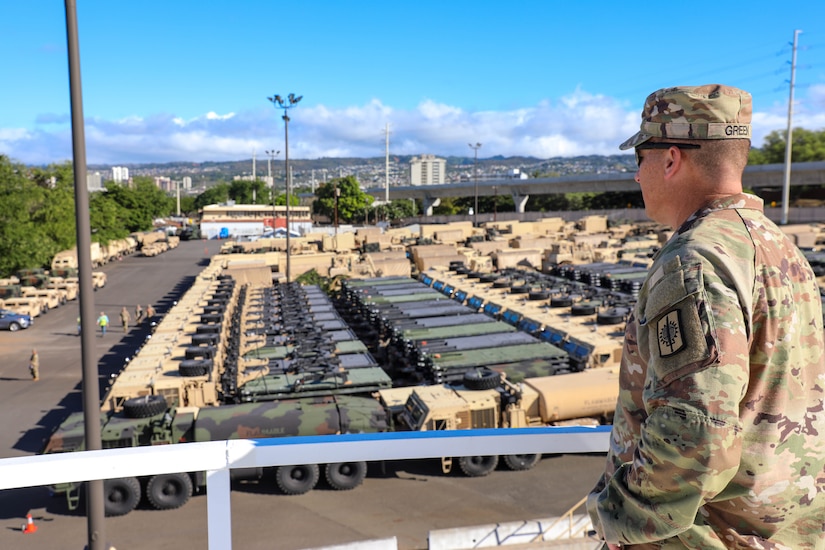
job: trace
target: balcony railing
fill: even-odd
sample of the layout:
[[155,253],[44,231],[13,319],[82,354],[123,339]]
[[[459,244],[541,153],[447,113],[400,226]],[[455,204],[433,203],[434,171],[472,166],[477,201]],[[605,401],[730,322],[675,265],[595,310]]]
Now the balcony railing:
[[463,456],[547,453],[555,454],[605,452],[608,447],[610,426],[594,427],[556,427],[360,434],[354,434],[208,442],[8,458],[0,460],[4,475],[0,477],[0,490],[94,480],[184,472],[207,471],[208,547],[215,549],[231,549],[230,469],[336,462],[396,460]]

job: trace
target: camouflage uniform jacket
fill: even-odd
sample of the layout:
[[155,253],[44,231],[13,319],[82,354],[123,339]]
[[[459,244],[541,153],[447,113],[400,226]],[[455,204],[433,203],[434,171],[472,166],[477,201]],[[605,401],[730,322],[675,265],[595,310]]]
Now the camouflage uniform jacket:
[[642,548],[745,549],[825,549],[825,351],[821,302],[813,272],[802,254],[762,212],[761,200],[750,195],[740,194],[714,201],[691,216],[658,253],[627,325],[620,377],[620,390],[604,477],[589,496],[587,506],[597,532],[607,541]]

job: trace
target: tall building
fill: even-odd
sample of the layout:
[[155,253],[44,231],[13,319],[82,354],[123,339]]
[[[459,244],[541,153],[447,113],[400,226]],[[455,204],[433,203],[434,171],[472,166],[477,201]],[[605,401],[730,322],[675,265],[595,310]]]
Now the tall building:
[[446,176],[446,159],[437,158],[433,155],[423,155],[420,157],[413,157],[410,163],[410,185],[431,185],[444,184]]
[[191,190],[192,186],[192,178],[188,176],[184,176],[182,179],[182,185],[183,189],[187,190]]
[[99,171],[92,173],[87,173],[87,190],[90,192],[100,191],[103,190],[103,180],[102,176]]
[[169,177],[162,176],[160,177],[155,177],[154,180],[157,187],[166,192],[170,192],[176,190],[176,188],[173,182]]
[[114,182],[121,183],[128,182],[129,178],[129,171],[127,167],[115,166],[112,169],[113,176],[112,178]]

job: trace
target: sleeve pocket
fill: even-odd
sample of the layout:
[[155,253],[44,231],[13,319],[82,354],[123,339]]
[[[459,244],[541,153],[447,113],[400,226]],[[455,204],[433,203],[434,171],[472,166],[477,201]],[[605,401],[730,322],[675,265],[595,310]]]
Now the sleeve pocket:
[[714,360],[711,350],[716,348],[713,342],[712,318],[708,316],[704,289],[701,285],[702,277],[701,265],[681,266],[674,271],[663,276],[649,292],[641,324],[647,327],[650,364],[655,372],[660,386],[666,385],[683,375],[708,365]]

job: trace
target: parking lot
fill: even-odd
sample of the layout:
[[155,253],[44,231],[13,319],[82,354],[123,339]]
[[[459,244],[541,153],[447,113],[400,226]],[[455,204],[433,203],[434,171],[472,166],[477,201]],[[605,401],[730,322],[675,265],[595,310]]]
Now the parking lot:
[[[485,478],[464,478],[460,474],[442,475],[438,460],[372,464],[363,486],[352,491],[338,492],[322,488],[300,496],[277,495],[274,483],[238,485],[232,493],[233,543],[237,549],[309,548],[338,543],[396,536],[400,548],[426,548],[427,531],[435,529],[550,517],[564,512],[590,490],[604,462],[602,455],[545,457],[535,469],[525,472],[497,471]],[[72,302],[36,319],[33,327],[13,333],[0,331],[0,407],[6,419],[0,426],[0,457],[26,456],[38,453],[54,427],[71,411],[80,410],[81,359],[76,327],[78,302]],[[147,327],[132,327],[126,334],[120,328],[118,313],[124,305],[133,313],[135,304],[152,304],[161,315],[184,292],[210,255],[218,252],[220,241],[191,241],[153,258],[133,256],[101,268],[108,274],[108,285],[95,293],[95,312],[106,311],[113,324],[105,338],[95,337],[96,353],[103,382],[117,372],[149,332]],[[0,548],[60,549],[84,547],[87,539],[85,518],[79,513],[68,513],[64,500],[50,497],[45,487],[0,492]],[[206,548],[206,497],[196,496],[180,510],[160,512],[141,508],[127,516],[106,519],[107,538],[116,548]],[[39,351],[41,380],[33,383],[27,369],[32,347]],[[26,536],[19,529],[30,511],[39,530]]]

